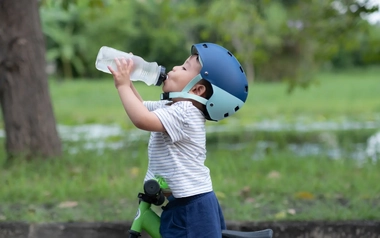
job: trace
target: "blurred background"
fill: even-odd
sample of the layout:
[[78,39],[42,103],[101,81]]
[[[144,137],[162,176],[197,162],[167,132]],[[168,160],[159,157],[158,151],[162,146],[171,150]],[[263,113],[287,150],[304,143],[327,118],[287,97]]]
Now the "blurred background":
[[[351,0],[232,0],[132,0],[40,0],[39,12],[46,49],[46,70],[58,133],[62,144],[62,154],[49,160],[31,159],[0,167],[0,181],[6,181],[0,188],[0,220],[55,221],[131,220],[135,213],[136,194],[140,191],[147,164],[146,148],[149,134],[135,129],[125,114],[110,76],[95,69],[96,56],[101,46],[108,46],[143,57],[147,61],[156,62],[170,70],[173,66],[181,64],[189,56],[191,44],[202,42],[214,42],[228,48],[242,64],[250,83],[249,94],[246,104],[235,116],[216,123],[208,121],[208,155],[207,164],[211,170],[215,190],[228,220],[315,220],[380,219],[380,58],[380,24],[379,1]],[[135,82],[136,86],[145,100],[158,100],[162,89]],[[0,146],[1,154],[0,162],[5,165],[7,160],[6,149]],[[0,138],[5,144],[6,136],[4,130],[0,128]]]
[[93,66],[97,52],[102,45],[106,45],[142,56],[148,61],[156,61],[170,68],[182,61],[189,53],[190,46],[197,42],[214,42],[222,45],[234,52],[243,65],[249,79],[269,82],[285,80],[289,81],[291,86],[298,84],[304,86],[311,80],[314,72],[323,69],[341,69],[379,64],[379,22],[378,4],[377,0],[365,1],[325,1],[319,2],[290,0],[292,1],[273,1],[269,0],[257,1],[244,0],[234,1],[199,1],[195,0],[183,1],[150,1],[146,0],[136,1],[99,0],[69,1],[60,1],[44,0],[39,2],[43,30],[46,38],[47,58],[52,73],[61,78],[89,78],[105,76],[97,71]]

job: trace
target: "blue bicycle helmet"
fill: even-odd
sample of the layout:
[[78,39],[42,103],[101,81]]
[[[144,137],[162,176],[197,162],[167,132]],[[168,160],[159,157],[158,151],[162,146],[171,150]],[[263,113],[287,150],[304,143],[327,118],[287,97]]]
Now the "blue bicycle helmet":
[[[242,107],[246,100],[248,93],[248,84],[246,76],[243,69],[237,59],[228,50],[223,47],[213,43],[201,43],[195,44],[191,47],[191,54],[193,55],[197,54],[202,67],[200,73],[189,82],[181,92],[172,92],[162,94],[161,99],[184,98],[189,98],[197,101],[205,105],[206,111],[206,119],[214,121],[218,121],[232,115]],[[212,85],[213,93],[209,99],[204,98],[193,94],[188,93],[193,86],[202,79],[207,81]]]

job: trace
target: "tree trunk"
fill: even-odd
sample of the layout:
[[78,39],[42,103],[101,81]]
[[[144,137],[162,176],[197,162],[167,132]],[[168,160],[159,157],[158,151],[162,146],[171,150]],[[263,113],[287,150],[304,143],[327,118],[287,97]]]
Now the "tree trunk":
[[0,0],[0,102],[4,121],[6,140],[5,145],[9,159],[18,156],[29,158],[42,157],[51,157],[61,155],[61,142],[58,135],[49,92],[47,77],[45,70],[45,44],[42,31],[38,8],[38,0]]

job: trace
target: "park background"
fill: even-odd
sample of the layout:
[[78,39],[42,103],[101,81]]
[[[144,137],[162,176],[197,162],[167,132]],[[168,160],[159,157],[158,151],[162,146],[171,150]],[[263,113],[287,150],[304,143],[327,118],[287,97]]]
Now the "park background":
[[[42,29],[45,39],[48,82],[57,128],[62,145],[60,155],[46,156],[30,155],[10,158],[6,146],[0,147],[0,179],[0,221],[48,222],[57,221],[109,221],[132,220],[136,211],[137,195],[141,190],[147,164],[147,133],[134,129],[125,114],[110,76],[96,70],[94,66],[96,55],[101,46],[106,45],[141,56],[148,61],[156,61],[169,69],[187,59],[191,44],[199,42],[216,42],[231,50],[241,62],[250,81],[249,95],[246,103],[239,113],[218,123],[208,121],[208,155],[207,164],[211,170],[215,192],[220,200],[227,220],[260,221],[289,220],[380,220],[380,166],[378,161],[380,152],[380,22],[366,20],[372,11],[379,11],[363,1],[326,1],[274,0],[252,1],[247,0],[225,1],[174,0],[108,1],[60,1],[46,0],[38,2]],[[136,86],[145,100],[159,99],[160,88],[147,86],[137,81]],[[4,146],[8,137],[3,127],[0,140]]]

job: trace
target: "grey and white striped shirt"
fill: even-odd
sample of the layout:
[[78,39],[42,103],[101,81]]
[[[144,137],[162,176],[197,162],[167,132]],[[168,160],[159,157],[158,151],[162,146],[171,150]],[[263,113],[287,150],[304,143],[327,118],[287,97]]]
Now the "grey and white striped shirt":
[[148,148],[149,160],[148,169],[145,180],[160,176],[164,178],[168,184],[174,197],[178,198],[185,197],[212,191],[212,185],[209,168],[205,166],[206,152],[206,140],[205,119],[203,113],[189,101],[181,101],[168,105],[169,101],[145,101],[144,104],[148,109],[157,115],[167,132],[151,132]]

